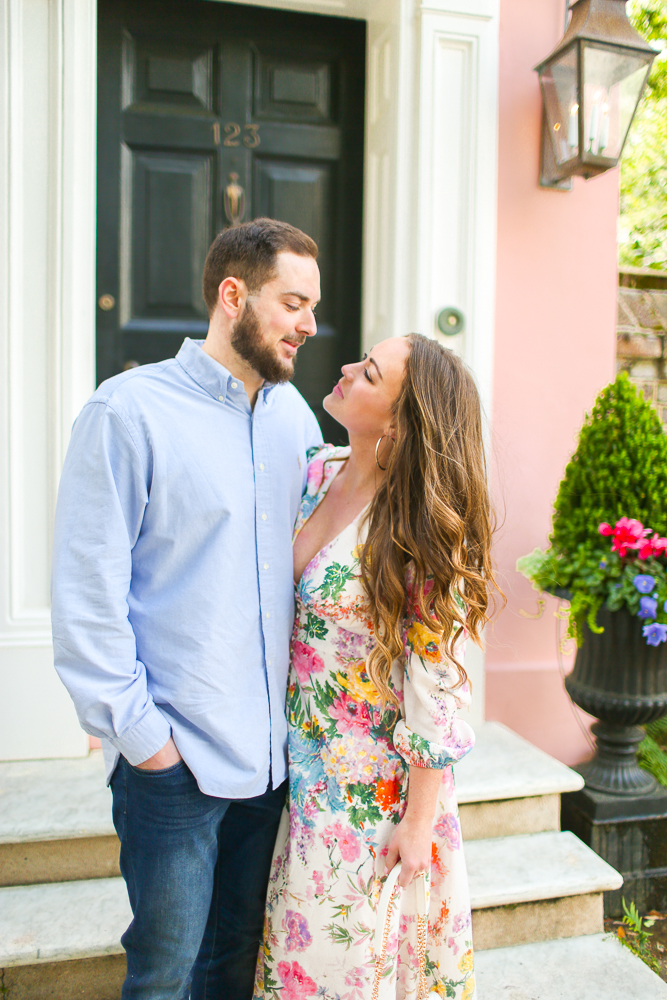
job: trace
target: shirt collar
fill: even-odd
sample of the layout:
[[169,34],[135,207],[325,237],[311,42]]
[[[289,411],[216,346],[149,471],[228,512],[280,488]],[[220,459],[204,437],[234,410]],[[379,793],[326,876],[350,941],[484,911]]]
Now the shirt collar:
[[[201,348],[205,341],[186,338],[183,343],[176,357],[181,366],[197,384],[216,399],[224,401],[229,391],[245,392],[243,382],[235,377],[221,364],[215,360]],[[266,402],[271,391],[276,387],[274,383],[265,383],[260,389]]]

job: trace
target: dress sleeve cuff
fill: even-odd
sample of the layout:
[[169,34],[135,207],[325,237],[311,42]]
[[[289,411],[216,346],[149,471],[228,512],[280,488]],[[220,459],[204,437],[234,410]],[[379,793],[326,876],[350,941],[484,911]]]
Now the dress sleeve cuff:
[[473,748],[475,740],[474,734],[470,726],[462,720],[456,720],[451,730],[451,739],[446,746],[432,742],[410,730],[404,720],[399,720],[394,731],[393,740],[395,749],[408,764],[413,766],[436,769],[442,769],[460,760]]
[[147,760],[160,750],[168,741],[171,735],[171,725],[156,706],[152,705],[143,717],[130,729],[124,732],[121,736],[107,737],[115,749],[119,751],[130,764],[137,765]]

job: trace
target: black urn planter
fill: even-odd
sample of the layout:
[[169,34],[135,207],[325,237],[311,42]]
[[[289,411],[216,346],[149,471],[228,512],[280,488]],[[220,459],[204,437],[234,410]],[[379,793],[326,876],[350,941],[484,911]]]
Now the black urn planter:
[[667,714],[667,643],[649,647],[642,633],[642,621],[625,610],[611,612],[602,608],[597,617],[597,623],[605,629],[603,633],[595,634],[584,624],[584,640],[577,652],[574,669],[565,681],[566,689],[573,701],[585,711],[599,720],[592,727],[597,746],[595,755],[591,761],[577,768],[589,788],[622,796],[635,796],[650,793],[656,789],[655,779],[637,764],[636,751],[645,733],[640,727]]

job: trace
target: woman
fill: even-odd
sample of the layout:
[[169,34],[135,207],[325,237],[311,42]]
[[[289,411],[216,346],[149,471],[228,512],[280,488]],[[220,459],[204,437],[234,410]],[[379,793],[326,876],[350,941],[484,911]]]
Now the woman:
[[[289,723],[290,801],[278,836],[267,902],[265,940],[259,959],[255,998],[371,1000],[375,967],[373,947],[375,913],[384,875],[401,859],[400,883],[406,887],[416,873],[431,868],[431,895],[426,969],[429,988],[457,1000],[472,1000],[474,993],[470,907],[451,765],[473,748],[474,736],[467,723],[456,718],[456,709],[469,704],[470,690],[462,663],[465,634],[478,641],[485,620],[493,578],[490,562],[491,517],[486,482],[479,399],[470,373],[454,354],[420,335],[382,341],[364,361],[342,367],[343,376],[324,402],[325,409],[349,431],[349,448],[322,447],[310,456],[307,487],[294,530],[294,561],[297,605],[287,703]],[[416,922],[414,892],[402,899],[399,940],[393,943],[397,998],[417,996]]]

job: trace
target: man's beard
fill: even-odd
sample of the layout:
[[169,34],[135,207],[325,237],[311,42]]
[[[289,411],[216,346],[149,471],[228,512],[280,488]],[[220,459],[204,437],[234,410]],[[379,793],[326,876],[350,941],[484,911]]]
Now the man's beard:
[[[283,383],[292,379],[294,375],[294,366],[280,360],[274,347],[264,342],[260,322],[249,301],[246,300],[244,310],[235,325],[232,336],[231,345],[238,355],[245,361],[266,381],[272,383]],[[288,341],[299,346],[305,341],[304,337],[297,341]]]

